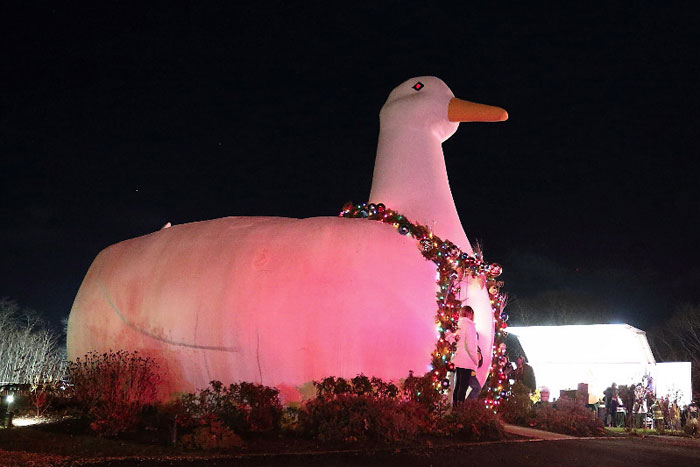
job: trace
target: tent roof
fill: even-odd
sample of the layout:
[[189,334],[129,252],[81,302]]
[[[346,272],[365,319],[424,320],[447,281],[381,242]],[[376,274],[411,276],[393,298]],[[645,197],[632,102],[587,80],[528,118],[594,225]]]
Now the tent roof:
[[509,327],[506,331],[517,336],[531,363],[560,363],[564,364],[589,363],[620,364],[624,363],[647,364],[655,364],[655,360],[648,343],[645,332],[626,324],[596,324],[590,325]]

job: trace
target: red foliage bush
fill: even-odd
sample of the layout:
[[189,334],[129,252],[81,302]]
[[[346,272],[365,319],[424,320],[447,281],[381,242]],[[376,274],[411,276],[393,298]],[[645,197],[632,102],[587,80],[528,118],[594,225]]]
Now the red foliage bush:
[[579,403],[562,399],[554,405],[550,404],[544,404],[534,407],[531,416],[530,426],[543,430],[566,434],[574,436],[593,436],[604,435],[605,432],[602,421],[592,412]]
[[134,428],[139,422],[139,418],[145,407],[157,400],[157,389],[160,379],[157,363],[149,357],[141,357],[137,351],[132,352],[121,350],[99,354],[92,352],[67,364],[69,379],[72,384],[72,393],[84,413],[93,419],[91,426],[94,431],[104,435],[113,435]]
[[402,397],[406,400],[413,401],[423,407],[432,415],[438,418],[442,416],[451,405],[449,401],[433,388],[432,376],[429,374],[419,377],[414,376],[411,370],[408,376],[403,382],[402,389]]
[[363,375],[359,375],[349,381],[343,378],[329,377],[314,383],[318,395],[315,399],[305,402],[299,410],[298,427],[303,434],[325,441],[370,441],[389,442],[414,439],[419,433],[427,431],[431,424],[430,414],[426,408],[414,400],[403,398],[397,386],[375,377],[369,378]]
[[181,408],[179,416],[181,426],[190,428],[199,424],[200,420],[217,419],[238,434],[250,432],[264,432],[275,431],[279,429],[283,411],[277,389],[253,383],[242,382],[225,386],[219,381],[212,381],[209,388],[202,390],[195,394],[191,393],[185,395],[180,399]]
[[324,399],[328,399],[343,394],[368,395],[381,399],[392,398],[396,398],[399,393],[398,387],[392,382],[384,382],[382,379],[374,377],[370,378],[362,374],[360,374],[350,380],[342,378],[328,377],[319,382],[314,381],[317,398]]
[[215,449],[228,449],[242,446],[244,441],[220,420],[214,417],[206,417],[199,420],[198,426],[190,433],[183,435],[181,441],[182,446],[189,449],[200,449],[204,450]]
[[323,441],[370,441],[389,442],[413,439],[429,427],[429,415],[425,409],[413,401],[405,401],[389,398],[379,398],[371,394],[360,394],[344,393],[331,398],[317,398],[303,403],[299,413],[299,427],[302,433]]
[[316,383],[317,398],[304,403],[299,412],[299,428],[303,434],[325,441],[371,441],[386,442],[411,441],[421,434],[430,434],[456,436],[467,441],[499,440],[504,438],[503,424],[500,418],[478,401],[468,401],[450,411],[450,401],[433,388],[431,376],[417,377],[410,373],[400,392],[392,383],[385,383],[377,378],[369,379],[361,375],[351,380],[330,377]]
[[504,439],[505,436],[503,423],[499,417],[490,410],[485,407],[482,401],[476,400],[467,400],[463,403],[457,404],[451,412],[445,416],[441,423],[443,426],[443,431],[457,437],[462,440],[471,442],[499,440]]

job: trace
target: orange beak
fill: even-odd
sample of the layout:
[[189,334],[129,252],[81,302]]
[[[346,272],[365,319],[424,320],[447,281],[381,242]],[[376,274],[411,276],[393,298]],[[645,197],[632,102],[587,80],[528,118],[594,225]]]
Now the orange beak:
[[452,122],[491,122],[504,121],[508,119],[508,114],[503,108],[476,103],[456,98],[452,98],[449,103],[448,108],[448,119]]

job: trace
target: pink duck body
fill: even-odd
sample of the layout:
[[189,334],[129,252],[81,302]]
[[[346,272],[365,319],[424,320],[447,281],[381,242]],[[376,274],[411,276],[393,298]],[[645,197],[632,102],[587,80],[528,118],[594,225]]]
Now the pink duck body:
[[[68,355],[71,360],[94,350],[134,349],[158,359],[164,372],[163,398],[174,392],[204,388],[214,378],[223,382],[248,381],[279,387],[284,401],[299,400],[310,381],[328,376],[353,377],[360,373],[396,381],[412,370],[418,374],[426,372],[435,343],[435,266],[421,257],[414,238],[400,236],[393,227],[368,220],[331,217],[296,219],[268,217],[231,217],[178,225],[107,247],[97,256],[84,279],[71,310],[68,328]],[[382,110],[378,152],[370,201],[383,203],[412,220],[432,227],[436,235],[451,240],[469,254],[473,253],[462,228],[450,192],[441,145],[458,127],[446,117],[453,95],[437,77],[419,77],[407,81],[393,91]],[[461,298],[475,309],[475,321],[484,351],[484,364],[477,377],[483,383],[487,375],[493,338],[493,321],[488,294],[478,278],[463,284]],[[418,92],[411,87],[419,80],[425,86]]]

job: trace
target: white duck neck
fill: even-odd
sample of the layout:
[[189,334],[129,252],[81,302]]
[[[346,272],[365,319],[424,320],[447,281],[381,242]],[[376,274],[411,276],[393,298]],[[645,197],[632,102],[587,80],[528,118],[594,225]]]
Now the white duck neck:
[[406,127],[382,127],[380,133],[369,202],[384,203],[387,207],[404,215],[410,220],[428,226],[440,239],[453,241],[463,251],[471,255],[473,252],[461,224],[451,192],[440,138],[432,132]]

